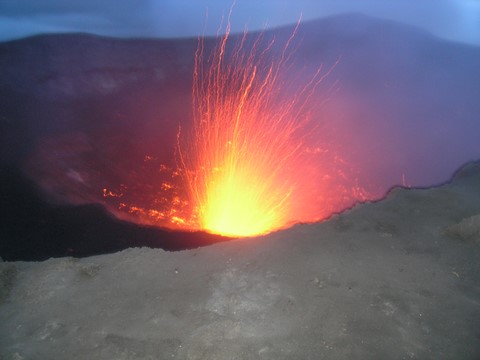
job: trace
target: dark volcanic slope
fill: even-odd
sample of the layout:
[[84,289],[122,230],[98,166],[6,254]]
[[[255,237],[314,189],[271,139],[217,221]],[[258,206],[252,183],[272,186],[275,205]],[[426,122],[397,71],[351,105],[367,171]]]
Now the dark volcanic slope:
[[2,161],[12,161],[28,154],[37,139],[53,134],[77,131],[90,132],[101,129],[109,128],[114,132],[131,132],[131,128],[140,127],[154,117],[166,128],[171,121],[176,126],[180,118],[189,116],[190,109],[184,105],[189,102],[192,66],[192,55],[196,45],[195,41],[172,41],[124,40],[104,38],[87,35],[46,35],[0,44],[0,114],[2,133]]

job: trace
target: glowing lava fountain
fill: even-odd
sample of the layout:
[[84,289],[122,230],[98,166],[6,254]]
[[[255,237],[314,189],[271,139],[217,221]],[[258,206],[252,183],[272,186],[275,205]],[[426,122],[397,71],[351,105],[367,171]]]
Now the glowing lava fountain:
[[286,93],[287,81],[285,75],[292,52],[292,41],[299,25],[280,50],[276,60],[271,59],[276,44],[274,40],[267,41],[261,36],[248,46],[246,33],[238,39],[234,48],[228,48],[229,24],[227,30],[211,54],[207,57],[203,40],[200,40],[195,56],[193,87],[193,130],[185,137],[179,133],[179,152],[191,203],[195,211],[194,218],[200,228],[213,233],[235,236],[250,236],[267,233],[301,220],[301,214],[296,214],[303,201],[307,201],[313,180],[305,170],[305,134],[311,132],[313,124],[309,115],[311,99],[316,87],[327,74],[321,75],[320,69],[292,95]]

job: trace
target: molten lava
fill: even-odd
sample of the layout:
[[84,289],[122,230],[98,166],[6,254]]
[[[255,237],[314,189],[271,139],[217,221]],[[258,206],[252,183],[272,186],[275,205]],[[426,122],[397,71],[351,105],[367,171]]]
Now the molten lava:
[[251,46],[246,46],[246,33],[232,50],[228,48],[229,30],[228,24],[226,32],[210,57],[206,57],[202,39],[196,52],[193,84],[193,130],[186,139],[180,138],[179,152],[196,219],[200,228],[213,233],[234,236],[249,236],[267,233],[296,221],[304,220],[302,214],[294,213],[301,207],[297,204],[307,200],[309,196],[306,192],[312,189],[312,178],[304,166],[306,149],[304,143],[308,127],[313,124],[308,114],[310,98],[323,77],[318,70],[310,81],[292,95],[287,94],[285,72],[288,66],[291,43],[297,28],[282,48],[277,60],[272,61],[270,56],[275,44],[274,40],[266,42],[260,35]]

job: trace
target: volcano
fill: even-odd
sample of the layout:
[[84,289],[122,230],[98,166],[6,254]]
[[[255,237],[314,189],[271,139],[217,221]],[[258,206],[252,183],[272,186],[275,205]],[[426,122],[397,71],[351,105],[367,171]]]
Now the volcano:
[[[41,203],[53,208],[90,206],[104,208],[121,222],[128,221],[138,230],[154,226],[162,230],[200,230],[209,227],[203,225],[192,228],[184,224],[189,190],[182,183],[182,174],[178,172],[178,135],[184,136],[192,125],[192,80],[198,43],[197,39],[170,40],[114,39],[77,34],[73,35],[46,35],[0,44],[0,77],[1,165],[6,183],[11,173],[19,175],[17,183],[28,184],[25,194],[35,194],[22,202]],[[302,24],[296,30],[293,48],[279,87],[288,97],[296,93],[291,87],[306,85],[319,69],[332,71],[317,86],[309,111],[311,134],[302,140],[301,177],[309,179],[309,185],[302,191],[303,197],[290,212],[294,216],[282,221],[284,227],[296,222],[321,220],[352,206],[358,201],[381,199],[393,185],[424,187],[445,182],[460,165],[480,157],[480,148],[477,140],[480,78],[476,66],[480,58],[478,47],[439,40],[425,32],[399,24],[358,15],[344,15]],[[5,216],[2,237],[13,243],[48,242],[50,237],[33,230],[32,222],[48,223],[47,228],[55,228],[56,221],[34,219],[29,211],[21,221],[7,221],[18,216]],[[293,26],[265,31],[258,55],[275,39],[271,55],[264,58],[267,64],[280,58],[285,44],[295,31]],[[232,45],[244,40],[247,49],[254,45],[260,34],[232,35]],[[5,191],[2,213],[8,214],[16,198]],[[213,53],[219,40],[206,38],[203,43],[206,56]],[[283,171],[295,174],[296,163],[282,165]],[[279,187],[279,195],[288,197],[292,186]],[[63,231],[54,230],[60,242]],[[70,245],[57,254],[65,254]]]
[[[275,39],[265,64],[276,64],[293,32],[298,40],[279,85],[280,101],[306,87],[319,69],[333,69],[316,85],[305,119],[311,119],[302,135],[302,155],[280,167],[287,172],[301,164],[309,187],[292,214],[309,213],[324,220],[315,223],[297,224],[266,234],[237,240],[184,228],[184,212],[189,211],[190,190],[181,186],[188,170],[198,169],[195,156],[178,168],[187,143],[199,150],[186,131],[196,120],[205,120],[205,112],[194,113],[192,87],[198,39],[165,40],[113,39],[81,34],[39,36],[0,44],[0,358],[11,359],[304,359],[480,359],[480,210],[479,47],[445,41],[417,29],[352,13],[325,19],[255,34],[231,36],[232,44],[244,41],[247,49],[261,36],[267,46]],[[204,39],[204,54],[214,54],[218,40]],[[240,73],[251,79],[256,70]],[[255,136],[270,131],[263,125]],[[280,192],[288,195],[291,181]],[[352,194],[352,183],[362,192]],[[221,140],[228,149],[230,138]]]

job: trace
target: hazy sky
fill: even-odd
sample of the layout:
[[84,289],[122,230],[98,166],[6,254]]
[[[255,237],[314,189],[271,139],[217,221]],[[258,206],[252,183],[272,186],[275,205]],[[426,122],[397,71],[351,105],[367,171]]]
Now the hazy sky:
[[[89,32],[103,35],[127,37],[173,37],[196,36],[204,32],[208,35],[216,32],[222,16],[227,13],[232,1],[228,0],[46,0],[0,0],[0,41],[46,32]],[[302,13],[304,21],[345,12],[360,12],[379,17],[387,18],[422,27],[441,37],[480,45],[480,0],[238,0],[232,18],[233,31],[241,31],[246,24],[249,30],[261,29],[296,22]]]

